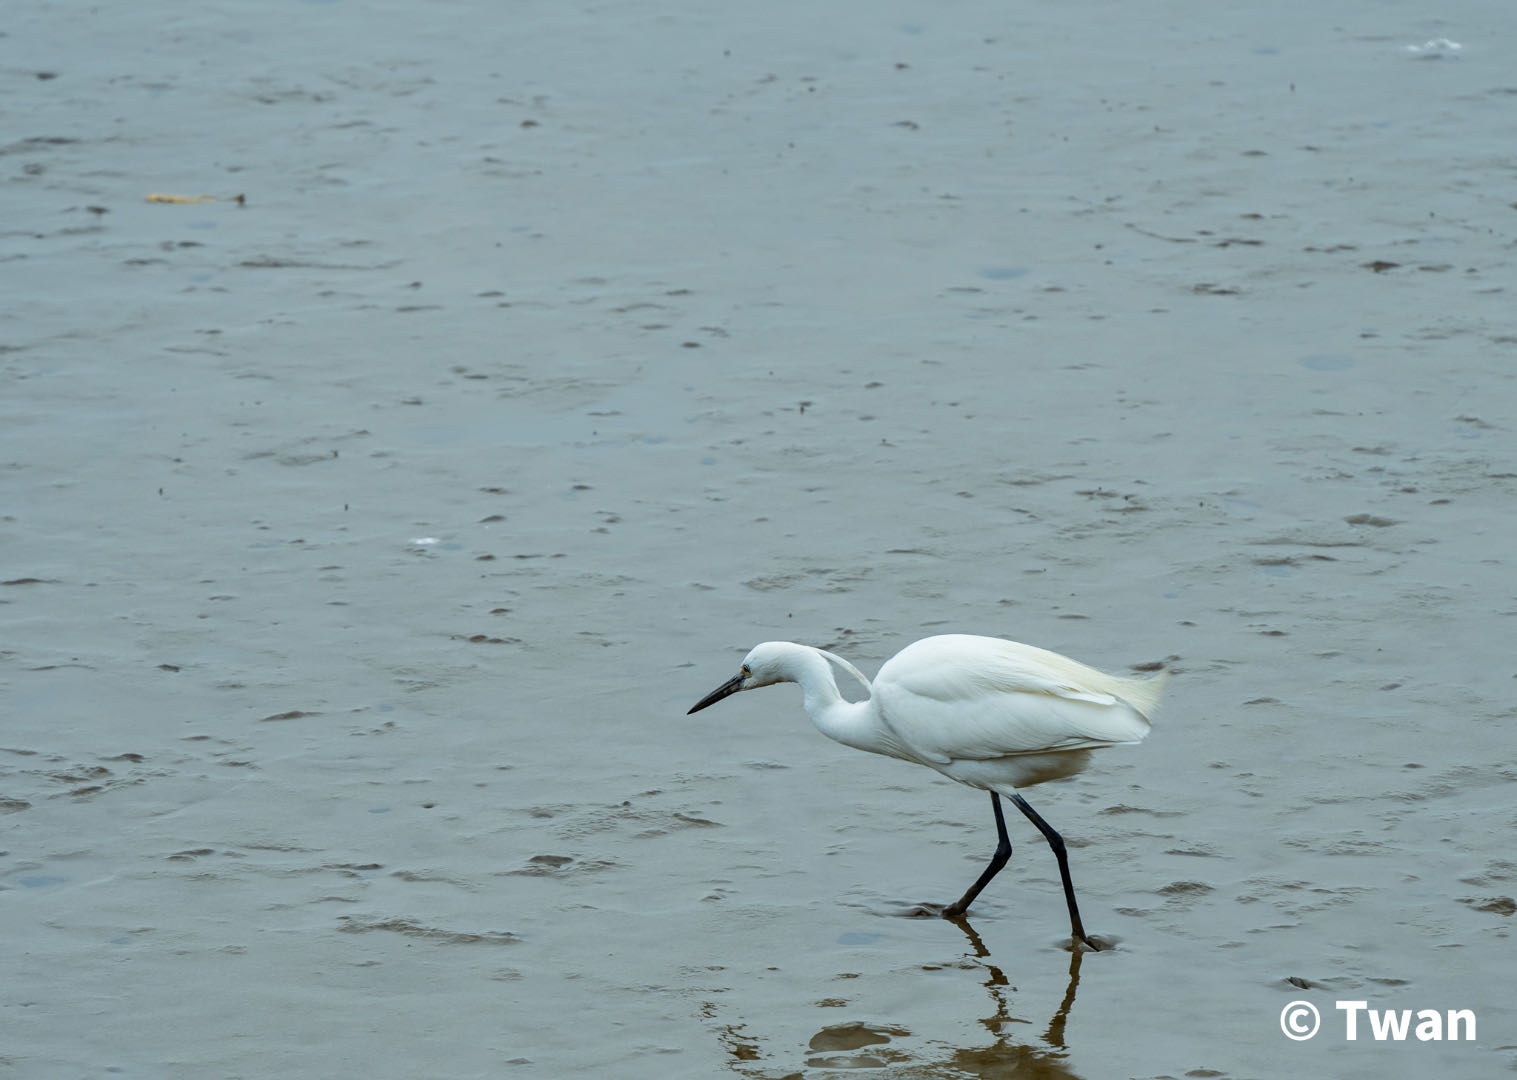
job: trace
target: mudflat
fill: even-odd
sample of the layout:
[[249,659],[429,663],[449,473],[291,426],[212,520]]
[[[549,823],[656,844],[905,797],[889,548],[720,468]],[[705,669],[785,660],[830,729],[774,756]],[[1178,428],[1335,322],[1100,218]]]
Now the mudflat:
[[[1203,4],[494,5],[479,2],[81,5],[12,0],[4,30],[0,346],[0,687],[1,1070],[22,1077],[796,1076],[833,1068],[888,1067],[894,1076],[1505,1076],[1513,1067],[1513,530],[1517,467],[1511,148],[1513,8],[1465,0],[1438,9],[1289,2],[1242,12]],[[832,649],[869,672],[912,639],[947,632],[1005,635],[1117,673],[1166,665],[1174,674],[1147,743],[1099,752],[1087,773],[1026,792],[1066,839],[1087,928],[1116,948],[1073,954],[1054,858],[1026,821],[1011,822],[1015,854],[963,924],[897,916],[906,904],[953,900],[990,856],[995,834],[984,794],[823,739],[786,686],[685,715],[759,640],[787,639]],[[1476,1040],[1345,1038],[1343,1000],[1380,1010],[1473,1010]],[[1280,1014],[1296,998],[1321,1009],[1314,1040],[1287,1039]]]

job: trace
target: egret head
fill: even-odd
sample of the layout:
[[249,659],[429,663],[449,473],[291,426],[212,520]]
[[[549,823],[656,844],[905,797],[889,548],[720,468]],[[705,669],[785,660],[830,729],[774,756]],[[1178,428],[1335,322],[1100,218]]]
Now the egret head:
[[753,648],[746,657],[737,675],[706,696],[688,711],[687,715],[695,713],[737,692],[793,679],[788,667],[796,652],[804,647],[785,642],[765,642]]

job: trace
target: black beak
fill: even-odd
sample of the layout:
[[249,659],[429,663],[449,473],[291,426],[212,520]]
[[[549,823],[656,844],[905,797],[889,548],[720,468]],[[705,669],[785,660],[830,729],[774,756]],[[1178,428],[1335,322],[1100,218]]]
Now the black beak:
[[693,714],[741,690],[743,686],[744,676],[740,673],[706,696],[688,710],[687,715]]

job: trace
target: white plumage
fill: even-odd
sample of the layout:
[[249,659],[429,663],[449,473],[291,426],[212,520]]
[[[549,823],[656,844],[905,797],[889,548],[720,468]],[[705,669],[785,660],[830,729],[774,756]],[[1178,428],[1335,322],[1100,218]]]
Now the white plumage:
[[[872,683],[847,661],[824,650],[788,642],[765,642],[751,650],[737,675],[691,708],[694,713],[736,692],[785,681],[801,684],[806,712],[820,731],[845,745],[929,766],[956,781],[991,792],[1000,841],[990,867],[959,901],[940,910],[947,917],[959,917],[1011,854],[998,797],[1004,794],[1043,832],[1059,861],[1075,937],[1095,948],[1081,926],[1062,840],[1015,790],[1083,770],[1093,749],[1143,740],[1165,678],[1129,678],[1107,674],[1048,650],[997,638],[966,635],[941,635],[920,640],[900,651],[882,666]],[[871,692],[867,699],[849,703],[838,690],[833,664],[847,672]]]

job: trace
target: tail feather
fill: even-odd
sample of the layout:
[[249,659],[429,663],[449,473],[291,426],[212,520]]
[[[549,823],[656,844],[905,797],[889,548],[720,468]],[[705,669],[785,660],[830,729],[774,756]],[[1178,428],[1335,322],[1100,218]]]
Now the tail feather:
[[1119,687],[1114,689],[1114,694],[1128,703],[1146,718],[1151,721],[1169,678],[1169,671],[1162,669],[1156,674],[1148,677],[1130,678],[1121,678]]

